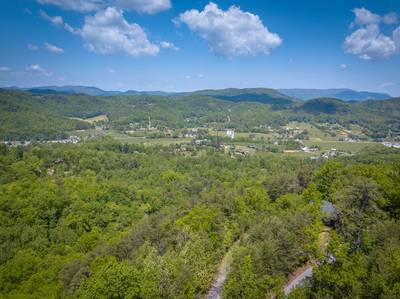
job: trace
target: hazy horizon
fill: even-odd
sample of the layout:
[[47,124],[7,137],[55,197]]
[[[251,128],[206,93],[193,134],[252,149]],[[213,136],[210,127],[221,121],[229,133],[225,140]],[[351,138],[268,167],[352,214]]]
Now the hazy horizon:
[[131,88],[123,89],[113,89],[111,90],[102,88],[97,86],[81,85],[71,85],[48,85],[26,86],[1,86],[0,88],[5,89],[10,89],[14,88],[23,89],[32,89],[50,87],[48,88],[55,87],[59,88],[68,87],[73,87],[96,88],[108,92],[126,92],[130,91],[145,92],[154,92],[177,93],[187,93],[205,90],[213,90],[236,89],[262,89],[285,90],[350,90],[354,91],[359,92],[380,93],[387,94],[392,97],[398,97],[398,94],[394,95],[388,92],[377,91],[371,90],[357,90],[349,88],[314,88],[292,87],[275,88],[273,87],[260,87],[262,86],[254,87],[245,87],[237,88],[239,87],[230,86],[218,88],[210,88],[187,90],[167,90],[145,89],[135,89]]

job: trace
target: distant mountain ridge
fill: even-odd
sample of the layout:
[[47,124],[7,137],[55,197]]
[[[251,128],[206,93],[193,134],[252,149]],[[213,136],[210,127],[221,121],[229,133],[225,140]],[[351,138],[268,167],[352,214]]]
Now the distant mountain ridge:
[[346,101],[354,101],[377,100],[383,100],[392,98],[392,96],[386,93],[373,92],[363,91],[357,91],[350,89],[305,89],[299,88],[297,89],[278,89],[278,91],[288,96],[301,100],[309,100],[317,98],[335,98],[340,99]]
[[267,104],[280,106],[284,106],[292,104],[294,100],[292,97],[285,95],[274,89],[264,88],[246,88],[242,89],[234,88],[228,88],[226,89],[206,90],[202,90],[186,93],[184,94],[187,95],[193,94],[200,95],[204,95],[216,98],[222,100],[234,102],[257,102]]
[[345,101],[385,100],[393,97],[386,93],[363,91],[357,91],[349,89],[301,89],[303,88],[287,89],[255,88],[237,88],[215,89],[200,90],[191,92],[175,92],[153,91],[139,91],[135,90],[121,91],[108,91],[95,87],[66,85],[68,86],[47,86],[27,88],[11,87],[5,89],[25,91],[35,94],[82,94],[94,96],[136,95],[165,96],[178,96],[194,94],[201,95],[205,95],[228,101],[239,102],[244,101],[265,103],[275,105],[287,105],[296,100],[309,100],[317,98],[335,98]]
[[66,85],[68,86],[47,86],[27,88],[11,87],[5,89],[24,91],[36,94],[83,94],[93,96],[103,96],[126,95],[149,95],[166,96],[172,94],[167,92],[159,91],[143,91],[129,90],[124,92],[122,91],[107,91],[96,87],[80,86],[72,86]]

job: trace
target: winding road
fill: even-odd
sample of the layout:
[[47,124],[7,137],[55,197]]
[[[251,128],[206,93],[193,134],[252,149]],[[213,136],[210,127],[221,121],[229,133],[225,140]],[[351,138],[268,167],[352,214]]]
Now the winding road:
[[[292,278],[288,281],[284,287],[284,294],[287,295],[295,288],[303,283],[306,278],[312,277],[313,273],[313,263],[315,266],[315,261],[311,261],[302,267],[296,270],[293,274]],[[329,234],[330,228],[326,227],[324,227],[319,236],[319,248],[322,253],[326,253],[327,247],[329,240]]]
[[[232,253],[235,248],[239,245],[240,239],[233,244],[219,264],[217,273],[211,286],[203,299],[221,299],[222,291],[225,282],[230,270],[230,266],[232,261]],[[287,295],[295,288],[301,285],[307,278],[312,277],[313,273],[314,262],[312,261],[299,268],[293,273],[289,277],[288,281],[284,287],[284,294]],[[329,228],[325,227],[324,228],[320,235],[319,239],[320,249],[321,252],[325,252],[327,245],[329,241]]]

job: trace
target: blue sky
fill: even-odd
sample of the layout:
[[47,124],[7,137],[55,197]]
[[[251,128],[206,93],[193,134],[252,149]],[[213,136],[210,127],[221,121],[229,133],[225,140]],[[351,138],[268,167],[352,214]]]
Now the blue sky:
[[396,96],[400,95],[400,0],[376,0],[372,1],[334,0],[237,1],[219,0],[211,1],[168,0],[5,0],[0,3],[0,31],[2,40],[0,50],[0,86],[81,85],[95,86],[109,90],[151,90],[184,91],[209,88],[239,87],[304,88],[351,88],[359,90],[384,91]]

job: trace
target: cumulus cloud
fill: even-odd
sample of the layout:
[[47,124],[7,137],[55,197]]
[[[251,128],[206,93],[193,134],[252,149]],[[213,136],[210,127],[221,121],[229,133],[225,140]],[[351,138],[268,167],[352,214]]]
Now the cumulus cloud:
[[106,9],[99,11],[93,16],[86,16],[84,24],[81,29],[75,29],[76,33],[80,35],[84,39],[86,48],[93,52],[104,54],[119,53],[117,52],[129,54],[134,57],[149,56],[154,56],[158,54],[160,50],[158,46],[150,42],[145,31],[137,23],[128,23],[124,17],[122,11],[114,7],[110,7]]
[[389,25],[392,24],[397,24],[399,22],[399,18],[398,14],[394,13],[390,13],[388,14],[383,17],[383,21],[384,23]]
[[67,10],[72,10],[82,12],[84,13],[87,12],[97,11],[105,8],[111,6],[117,7],[124,10],[133,10],[141,13],[145,13],[154,14],[171,8],[171,4],[170,0],[37,0],[41,4],[46,4],[55,5]]
[[375,24],[371,24],[363,28],[358,29],[345,39],[344,46],[345,51],[358,56],[362,59],[366,60],[382,58],[388,58],[395,54],[396,48],[394,41],[390,37],[386,36],[380,32],[379,26]]
[[360,25],[372,24],[376,24],[380,22],[381,20],[381,16],[378,15],[371,12],[365,8],[364,7],[362,8],[357,8],[353,9],[353,13],[355,14],[355,18],[354,23]]
[[232,6],[226,11],[221,10],[216,4],[210,2],[202,12],[194,9],[187,11],[181,14],[176,22],[186,24],[190,30],[199,34],[208,44],[212,52],[228,57],[248,55],[267,54],[273,49],[281,45],[282,40],[278,34],[270,32],[257,15],[242,11],[239,7]]
[[138,12],[145,13],[153,14],[157,13],[161,11],[167,10],[171,8],[171,4],[170,0],[117,0],[116,5],[118,7],[122,9],[129,10],[134,10]]
[[393,13],[390,13],[382,17],[376,14],[375,14],[364,8],[357,8],[353,10],[355,15],[355,19],[353,23],[359,26],[350,35],[346,37],[343,46],[345,52],[356,55],[365,60],[390,58],[392,56],[400,52],[400,27],[394,30],[391,36],[383,34],[380,29],[380,23],[393,24],[397,22],[397,14]]
[[44,42],[45,47],[49,52],[57,54],[63,53],[64,51],[63,49],[51,44],[46,42],[45,44]]
[[10,68],[5,66],[0,66],[0,71],[2,72],[6,72],[10,71]]
[[25,70],[31,73],[41,74],[43,75],[50,76],[54,74],[50,72],[49,72],[43,68],[38,64],[35,64],[28,66],[24,69],[27,69]]
[[167,49],[171,49],[176,51],[181,50],[177,47],[171,42],[166,41],[162,41],[160,44],[161,48]]
[[48,15],[45,11],[41,10],[40,9],[39,14],[44,20],[45,20],[53,24],[54,25],[58,26],[62,26],[64,22],[63,21],[62,17],[58,16],[56,16],[52,17]]
[[339,66],[343,69],[346,69],[347,67],[347,65],[346,64],[342,64]]

